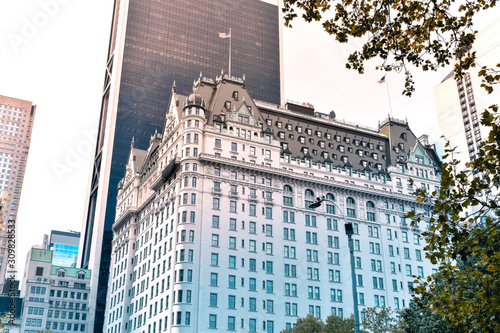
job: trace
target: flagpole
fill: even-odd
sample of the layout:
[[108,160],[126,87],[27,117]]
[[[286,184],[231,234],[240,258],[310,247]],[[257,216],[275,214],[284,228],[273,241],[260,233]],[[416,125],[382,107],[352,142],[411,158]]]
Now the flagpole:
[[232,38],[231,29],[230,27],[229,34],[230,43],[229,48],[229,71],[228,73],[230,78],[231,76],[231,48]]
[[392,119],[393,116],[392,109],[392,105],[390,95],[388,84],[388,77],[386,73],[385,76],[385,80],[388,96],[390,108],[390,115]]

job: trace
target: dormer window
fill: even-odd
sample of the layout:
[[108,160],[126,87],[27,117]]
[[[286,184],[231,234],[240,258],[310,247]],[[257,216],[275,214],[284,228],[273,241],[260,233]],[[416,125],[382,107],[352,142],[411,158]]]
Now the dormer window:
[[231,102],[230,101],[226,101],[225,104],[225,108],[226,110],[230,110],[231,108]]
[[309,128],[307,128],[306,131],[307,135],[312,135],[312,130]]
[[363,150],[359,149],[357,151],[357,155],[361,157],[363,156]]
[[341,152],[345,152],[345,147],[343,145],[339,145],[338,148],[339,151]]
[[320,138],[322,137],[322,132],[320,131],[316,131],[316,136]]
[[350,138],[346,137],[345,136],[344,141],[345,143],[350,144]]
[[367,147],[367,142],[363,141],[361,141],[361,146],[363,147]]
[[369,143],[368,145],[369,149],[373,149],[372,150],[374,149],[374,144],[373,143]]
[[278,135],[280,139],[285,139],[285,133],[281,131],[277,133],[279,134]]
[[272,126],[272,120],[270,119],[266,119],[266,122],[267,126]]
[[84,280],[86,276],[86,273],[84,272],[78,272],[77,277],[79,279]]
[[286,124],[286,129],[290,131],[292,130],[292,125],[290,124]]
[[378,154],[376,153],[372,153],[372,158],[376,160],[378,160]]
[[359,146],[360,145],[360,141],[356,139],[354,139],[354,144],[355,146]]
[[334,144],[333,143],[329,143],[328,146],[329,148],[333,149],[334,148]]
[[309,148],[307,147],[303,147],[302,150],[303,154],[305,154],[309,153]]
[[309,141],[309,143],[313,145],[314,143],[314,139],[310,138]]
[[404,150],[404,143],[399,143],[399,147],[403,152]]
[[326,133],[325,136],[327,140],[331,140],[331,134],[330,133]]
[[238,100],[239,95],[238,92],[239,91],[233,91],[233,98],[236,100]]
[[379,151],[384,151],[384,147],[382,145],[378,145],[377,148]]
[[66,277],[66,271],[63,269],[59,269],[57,272],[57,277]]
[[405,141],[407,141],[407,133],[402,133],[400,137],[402,139]]
[[299,136],[298,140],[299,140],[300,143],[304,144],[305,142],[305,137],[303,136]]
[[325,148],[325,142],[323,141],[319,141],[318,144],[318,146],[322,147],[320,148]]
[[277,128],[281,129],[282,127],[282,122],[278,121],[276,123]]
[[335,139],[338,143],[339,141],[340,143],[341,139],[340,135],[335,135]]
[[296,130],[298,133],[302,133],[302,127],[301,126],[297,126],[296,129]]

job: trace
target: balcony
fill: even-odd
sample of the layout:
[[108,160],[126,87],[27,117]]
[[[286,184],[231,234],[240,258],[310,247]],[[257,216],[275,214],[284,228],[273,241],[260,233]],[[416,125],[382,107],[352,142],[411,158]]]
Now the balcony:
[[220,196],[222,194],[221,192],[221,188],[217,187],[218,188],[213,187],[215,188],[212,188],[212,195],[216,195]]

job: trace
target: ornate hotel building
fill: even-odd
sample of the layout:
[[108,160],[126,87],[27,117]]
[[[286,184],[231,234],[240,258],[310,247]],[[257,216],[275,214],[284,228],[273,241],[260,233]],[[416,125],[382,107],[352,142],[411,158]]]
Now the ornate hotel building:
[[[106,307],[104,332],[212,332],[216,331],[277,332],[294,324],[297,318],[311,314],[324,319],[331,314],[347,318],[352,314],[353,304],[348,244],[344,226],[345,220],[354,224],[355,267],[361,318],[365,307],[389,307],[397,309],[409,306],[414,276],[431,274],[433,267],[425,258],[420,233],[428,226],[424,223],[413,229],[405,216],[410,210],[427,213],[431,207],[415,202],[414,185],[432,190],[439,185],[441,163],[434,149],[422,135],[418,140],[405,121],[386,119],[375,129],[338,121],[333,116],[315,112],[312,106],[288,103],[284,106],[253,100],[246,89],[244,79],[222,75],[214,80],[199,76],[189,97],[179,94],[173,86],[163,131],[152,136],[147,150],[137,149],[132,140],[124,178],[119,182],[112,246],[112,255]],[[309,205],[323,195],[327,199],[322,206],[312,210]]]

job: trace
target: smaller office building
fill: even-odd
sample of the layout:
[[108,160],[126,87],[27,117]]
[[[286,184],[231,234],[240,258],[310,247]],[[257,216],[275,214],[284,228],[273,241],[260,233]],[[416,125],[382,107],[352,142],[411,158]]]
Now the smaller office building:
[[46,329],[52,332],[87,332],[90,324],[89,319],[89,299],[91,270],[54,265],[54,251],[46,249],[32,248],[28,254],[21,290],[21,296],[24,300],[21,317],[21,332],[32,333]]

